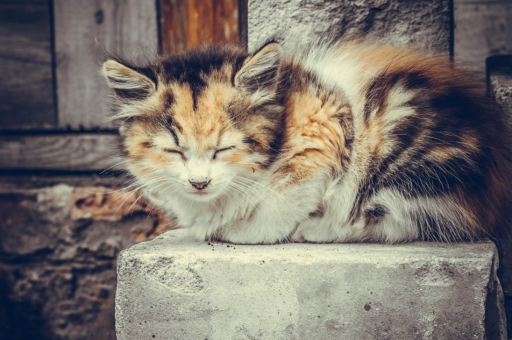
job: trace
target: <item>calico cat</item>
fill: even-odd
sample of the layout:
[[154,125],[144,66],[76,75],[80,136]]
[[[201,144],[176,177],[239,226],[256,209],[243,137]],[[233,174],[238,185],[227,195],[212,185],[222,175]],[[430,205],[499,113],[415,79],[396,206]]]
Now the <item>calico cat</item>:
[[251,54],[232,46],[211,46],[188,52],[164,57],[144,67],[132,65],[117,58],[108,58],[103,65],[103,72],[119,103],[121,147],[127,169],[150,202],[177,218],[179,225],[189,228],[197,238],[248,244],[287,242],[380,242],[393,243],[417,240],[442,241],[465,241],[493,235],[505,224],[511,197],[509,158],[498,112],[474,82],[447,59],[431,57],[421,52],[394,46],[351,42],[317,43],[302,46],[287,42],[269,41]]

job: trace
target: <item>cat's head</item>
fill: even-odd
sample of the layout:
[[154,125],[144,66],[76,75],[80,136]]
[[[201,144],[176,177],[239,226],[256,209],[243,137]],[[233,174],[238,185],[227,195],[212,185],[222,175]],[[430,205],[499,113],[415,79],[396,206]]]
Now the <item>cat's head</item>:
[[120,131],[122,143],[121,147],[127,169],[136,177],[137,181],[156,196],[177,195],[198,201],[209,201],[222,195],[244,191],[250,181],[261,175],[271,164],[280,145],[283,114],[277,92],[281,61],[281,47],[275,43],[269,43],[254,54],[248,55],[239,49],[231,47],[212,47],[168,57],[146,67],[135,67],[116,59],[109,59],[103,63],[103,73],[110,87],[114,90],[119,106],[117,117],[123,121]]

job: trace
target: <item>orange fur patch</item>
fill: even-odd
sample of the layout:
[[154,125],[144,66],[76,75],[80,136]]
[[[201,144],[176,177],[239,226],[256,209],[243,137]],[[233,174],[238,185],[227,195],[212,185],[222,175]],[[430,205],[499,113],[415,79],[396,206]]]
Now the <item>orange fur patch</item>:
[[341,165],[341,158],[345,145],[345,134],[339,122],[340,115],[347,114],[347,107],[334,96],[323,93],[316,93],[316,89],[311,87],[302,92],[291,95],[287,105],[285,143],[283,147],[283,156],[285,163],[276,177],[276,181],[285,178],[289,178],[285,187],[303,182],[323,169],[331,168],[339,170]]

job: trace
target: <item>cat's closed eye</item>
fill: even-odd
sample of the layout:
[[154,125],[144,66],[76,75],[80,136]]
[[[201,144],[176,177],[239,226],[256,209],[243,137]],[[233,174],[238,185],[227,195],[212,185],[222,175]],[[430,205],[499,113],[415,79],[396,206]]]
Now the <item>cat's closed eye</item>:
[[184,154],[180,151],[174,149],[164,148],[163,151],[170,154],[173,154],[181,156],[182,161],[185,162],[187,161],[187,159]]
[[236,146],[231,146],[229,147],[223,148],[215,151],[214,155],[213,156],[214,161],[218,155],[219,154],[223,152],[231,150],[236,148]]
[[177,154],[183,156],[183,153],[177,150],[171,149],[163,149],[164,152],[168,153],[172,153]]

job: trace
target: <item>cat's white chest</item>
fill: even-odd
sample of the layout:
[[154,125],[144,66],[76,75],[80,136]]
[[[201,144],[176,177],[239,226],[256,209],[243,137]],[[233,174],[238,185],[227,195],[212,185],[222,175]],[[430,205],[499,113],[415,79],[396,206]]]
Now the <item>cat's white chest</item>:
[[224,201],[220,200],[215,202],[195,202],[183,199],[168,199],[165,205],[165,210],[175,216],[179,225],[186,228],[190,228],[191,232],[196,238],[201,239],[207,238],[219,228],[226,225],[235,223],[247,217],[250,207],[246,204],[235,203],[230,201]]

